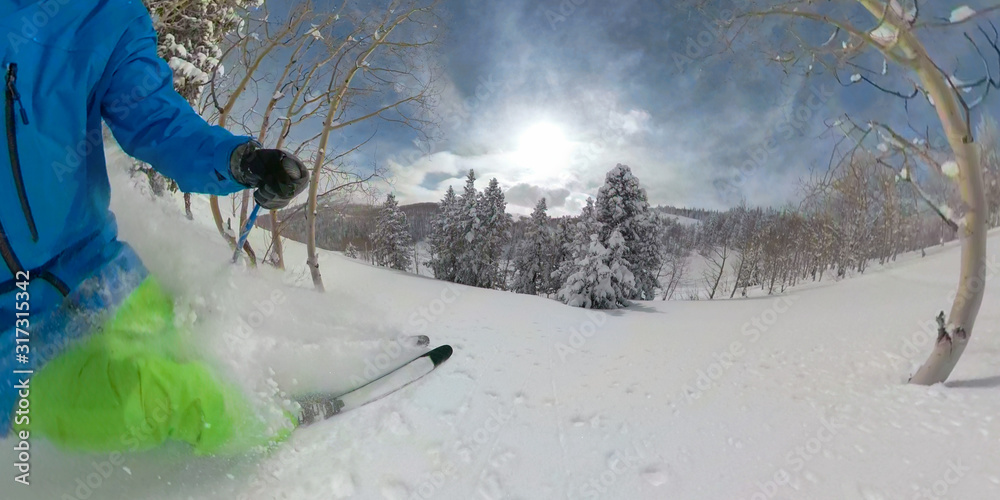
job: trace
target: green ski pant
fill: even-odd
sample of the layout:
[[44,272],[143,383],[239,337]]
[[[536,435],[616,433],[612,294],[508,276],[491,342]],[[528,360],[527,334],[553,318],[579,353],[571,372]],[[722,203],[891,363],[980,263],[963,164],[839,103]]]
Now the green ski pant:
[[170,440],[189,443],[197,454],[240,453],[284,439],[290,430],[279,436],[268,435],[242,392],[218,378],[206,364],[185,355],[174,322],[173,301],[154,278],[147,278],[124,302],[104,328],[79,344],[74,345],[42,367],[31,380],[31,416],[29,425],[15,427],[16,431],[26,429],[66,449],[85,451],[140,451],[157,447]]

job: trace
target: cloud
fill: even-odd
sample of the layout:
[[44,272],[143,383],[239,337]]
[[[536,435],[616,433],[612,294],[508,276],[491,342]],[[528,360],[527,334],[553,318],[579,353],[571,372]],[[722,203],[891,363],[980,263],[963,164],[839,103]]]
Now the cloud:
[[[530,209],[540,197],[547,196],[553,215],[578,212],[588,196],[595,197],[607,171],[618,163],[629,164],[654,204],[723,209],[744,200],[753,205],[781,205],[799,198],[799,180],[816,168],[825,168],[837,137],[824,124],[845,113],[868,118],[874,113],[885,121],[925,124],[937,129],[932,107],[921,104],[908,108],[868,86],[841,87],[819,67],[808,77],[768,61],[767,47],[782,47],[788,32],[773,25],[752,26],[732,43],[715,31],[722,6],[694,10],[687,1],[623,0],[619,2],[571,2],[574,8],[555,21],[544,13],[561,5],[557,2],[473,2],[447,0],[454,40],[442,48],[442,139],[399,154],[392,161],[393,185],[405,201],[438,201],[450,184],[460,190],[468,169],[475,169],[482,186],[494,176],[507,191],[511,211]],[[572,157],[566,166],[517,155],[520,137],[538,123],[556,124],[572,144]],[[692,43],[702,54],[689,55]]]
[[508,189],[505,193],[505,197],[508,204],[517,205],[523,207],[533,208],[542,197],[546,198],[547,206],[551,208],[563,207],[571,193],[569,189],[564,188],[548,189],[537,186],[524,183],[519,183]]

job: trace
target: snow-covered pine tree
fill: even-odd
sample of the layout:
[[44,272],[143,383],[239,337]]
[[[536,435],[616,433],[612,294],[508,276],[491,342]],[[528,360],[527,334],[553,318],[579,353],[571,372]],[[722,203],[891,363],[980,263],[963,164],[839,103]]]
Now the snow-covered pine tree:
[[547,211],[546,198],[541,198],[537,203],[531,216],[523,239],[517,247],[514,256],[514,279],[511,287],[514,292],[525,294],[543,294],[549,292],[552,272],[554,234]]
[[431,270],[436,279],[455,282],[457,270],[457,247],[459,238],[458,225],[460,208],[459,201],[453,188],[449,186],[448,190],[439,205],[438,213],[431,222],[432,228],[429,242],[431,257],[426,264]]
[[566,284],[569,277],[577,272],[578,261],[586,256],[590,250],[592,235],[598,235],[600,231],[600,224],[596,219],[593,198],[588,198],[580,216],[568,227],[568,242],[563,245],[562,252],[564,257],[559,263],[557,268],[552,275],[553,281],[559,285],[557,290],[561,290]]
[[645,190],[641,186],[639,181],[626,165],[618,164],[608,172],[605,183],[600,189],[595,207],[597,220],[602,224],[600,239],[603,245],[609,246],[609,238],[616,229],[625,240],[625,251],[624,256],[635,279],[634,291],[629,299],[653,299],[658,284],[656,276],[661,264],[660,240],[656,237],[657,233],[656,221],[650,209]]
[[359,259],[359,253],[357,249],[353,244],[354,243],[349,242],[344,252],[345,256],[354,259]]
[[377,216],[373,238],[373,255],[376,265],[406,271],[410,269],[412,262],[413,244],[405,214],[401,211],[393,194],[389,194],[379,211]]
[[568,246],[568,251],[572,257],[561,262],[558,270],[553,275],[553,280],[562,283],[557,293],[558,299],[572,306],[604,309],[628,306],[628,297],[634,295],[635,281],[625,256],[627,250],[624,240],[619,231],[612,231],[609,235],[609,246],[602,245],[600,238],[604,225],[598,221],[593,199],[589,198],[572,230],[572,242]]
[[474,171],[470,169],[466,179],[466,183],[463,193],[458,199],[457,229],[459,237],[452,244],[452,250],[456,256],[456,269],[454,281],[458,283],[478,287],[480,271],[480,264],[478,252],[481,243],[480,196],[475,187],[476,178]]
[[475,286],[486,288],[506,288],[501,270],[501,260],[503,247],[509,239],[509,233],[513,223],[512,218],[506,211],[506,204],[505,197],[496,178],[492,178],[488,186],[478,200],[477,216],[480,226],[475,248],[476,280]]
[[194,2],[186,0],[143,0],[152,16],[158,36],[158,55],[167,61],[174,73],[174,86],[183,97],[193,104],[199,100],[204,86],[209,82],[213,73],[223,70],[219,63],[223,52],[220,46],[227,34],[244,25],[240,12],[260,6],[264,0],[203,0]]
[[603,247],[596,234],[591,235],[591,241],[586,255],[576,261],[576,271],[568,277],[564,286],[558,293],[558,299],[571,306],[595,309],[611,309],[629,306],[628,297],[635,294],[635,280],[625,256],[627,250],[624,239],[619,231],[613,230],[609,236],[609,247]]
[[571,263],[574,251],[574,238],[576,223],[572,218],[566,217],[562,217],[554,221],[554,226],[553,243],[551,259],[549,266],[551,270],[547,277],[549,287],[546,293],[554,293],[563,287],[564,281],[567,276],[563,275],[559,271],[565,263]]
[[[199,101],[204,87],[210,80],[212,74],[223,71],[220,62],[222,51],[220,47],[226,35],[242,26],[241,12],[261,5],[264,0],[202,0],[198,1],[178,0],[143,0],[151,15],[158,38],[158,55],[166,61],[174,72],[174,87],[192,106]],[[162,194],[165,189],[176,190],[176,183],[167,179],[144,163],[135,162],[134,172],[140,172],[148,176],[151,189],[157,195]],[[185,196],[187,216],[191,218],[189,197]]]

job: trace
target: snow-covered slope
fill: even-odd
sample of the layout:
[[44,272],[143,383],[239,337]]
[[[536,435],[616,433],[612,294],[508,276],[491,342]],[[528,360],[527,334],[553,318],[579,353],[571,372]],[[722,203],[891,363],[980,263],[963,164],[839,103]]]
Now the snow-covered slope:
[[[932,335],[923,330],[938,310],[948,307],[959,258],[954,244],[922,259],[911,259],[859,278],[813,286],[781,296],[729,301],[642,302],[629,309],[607,313],[574,309],[548,299],[464,287],[373,267],[327,252],[320,261],[329,293],[313,293],[301,265],[287,273],[229,267],[229,252],[210,226],[184,220],[178,207],[155,205],[119,188],[115,202],[124,236],[179,296],[182,314],[201,346],[255,393],[267,396],[275,383],[287,389],[326,384],[337,386],[366,366],[390,358],[392,345],[375,341],[402,333],[428,333],[434,343],[451,343],[455,357],[427,379],[377,403],[299,432],[272,454],[237,459],[193,458],[181,447],[125,456],[64,454],[41,442],[33,442],[32,486],[4,486],[3,499],[127,498],[182,499],[591,499],[823,499],[1000,498],[1000,299],[998,235],[990,239],[990,283],[971,344],[949,385],[926,388],[903,385],[912,365],[922,360]],[[0,461],[14,462],[11,441],[0,443]],[[304,261],[302,246],[289,245],[290,263]],[[244,335],[237,328],[240,319],[254,325]]]

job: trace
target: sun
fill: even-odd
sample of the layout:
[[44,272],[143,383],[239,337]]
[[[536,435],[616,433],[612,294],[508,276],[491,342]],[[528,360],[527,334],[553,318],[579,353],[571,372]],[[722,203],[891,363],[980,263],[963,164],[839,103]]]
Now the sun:
[[572,151],[572,144],[567,138],[563,130],[558,125],[548,122],[541,122],[530,126],[523,132],[519,138],[517,151],[521,161],[525,162],[529,165],[547,171],[559,171],[568,167]]

